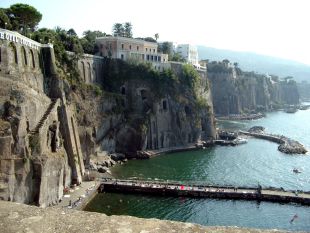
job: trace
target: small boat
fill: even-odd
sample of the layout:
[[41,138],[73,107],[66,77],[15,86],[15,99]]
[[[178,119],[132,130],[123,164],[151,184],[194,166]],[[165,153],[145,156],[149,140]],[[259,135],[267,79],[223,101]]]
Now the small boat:
[[294,168],[293,171],[295,173],[301,173],[301,171],[296,168]]
[[248,142],[248,140],[244,138],[238,138],[232,141],[235,142],[238,146],[240,144],[244,144]]

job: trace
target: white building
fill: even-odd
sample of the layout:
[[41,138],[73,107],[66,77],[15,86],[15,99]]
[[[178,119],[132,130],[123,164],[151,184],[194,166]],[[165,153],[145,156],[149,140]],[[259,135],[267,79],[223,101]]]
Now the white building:
[[168,61],[168,54],[164,54],[157,51],[158,47],[157,43],[145,41],[140,39],[136,39],[116,36],[117,37],[111,36],[107,37],[102,37],[96,38],[96,44],[98,45],[100,54],[101,56],[124,60],[126,61],[133,60],[143,62],[148,62],[152,64],[154,68],[161,71],[167,67]]
[[176,48],[176,52],[180,54],[187,62],[195,66],[199,66],[198,53],[197,47],[189,44],[179,44]]

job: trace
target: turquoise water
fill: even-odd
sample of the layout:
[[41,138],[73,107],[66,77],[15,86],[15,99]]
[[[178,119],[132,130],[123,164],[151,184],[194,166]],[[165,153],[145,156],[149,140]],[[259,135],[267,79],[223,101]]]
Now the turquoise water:
[[[264,186],[282,187],[286,189],[310,191],[310,156],[300,155],[287,155],[277,151],[277,144],[257,139],[249,139],[248,143],[235,147],[216,147],[209,149],[197,151],[166,154],[147,160],[133,160],[121,166],[117,166],[112,169],[113,175],[119,178],[131,178],[135,177],[152,179],[190,181],[200,181],[204,183],[246,186],[255,186],[259,183]],[[198,223],[204,225],[239,226],[261,228],[273,228],[295,230],[310,230],[310,207],[288,204],[284,205],[273,203],[245,201],[159,197],[136,195],[112,194],[100,194],[88,205],[87,210],[101,212],[111,215],[118,214],[123,214],[147,218],[156,218]],[[265,126],[267,132],[286,135],[301,142],[310,150],[310,110],[290,114],[279,112],[269,113],[266,118],[253,121],[229,121],[218,122],[219,127],[234,129],[247,129],[252,126],[257,125]],[[292,168],[297,168],[303,172],[296,174],[292,172]],[[291,224],[290,220],[296,213],[299,217]]]

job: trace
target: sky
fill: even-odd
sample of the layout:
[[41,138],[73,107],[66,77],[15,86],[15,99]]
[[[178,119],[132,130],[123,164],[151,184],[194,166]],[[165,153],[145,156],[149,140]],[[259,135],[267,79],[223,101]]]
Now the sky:
[[43,17],[38,27],[54,28],[58,26],[67,30],[73,28],[81,37],[84,30],[99,30],[111,34],[114,23],[132,22],[133,28],[133,37],[154,37],[155,32],[159,34],[159,41],[170,41],[178,43],[188,43],[196,45],[204,45],[210,47],[240,51],[248,51],[298,61],[310,65],[310,32],[309,28],[310,16],[310,0],[190,0],[158,0],[154,1],[144,0],[29,0],[0,0],[0,7],[6,8],[15,3],[25,3],[33,6],[42,13]]

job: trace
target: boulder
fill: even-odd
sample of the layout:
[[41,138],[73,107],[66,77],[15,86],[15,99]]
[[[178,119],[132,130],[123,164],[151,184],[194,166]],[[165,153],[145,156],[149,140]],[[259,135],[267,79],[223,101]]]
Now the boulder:
[[111,159],[113,159],[115,161],[121,161],[125,159],[126,157],[124,154],[120,153],[112,153],[114,154],[110,154]]

